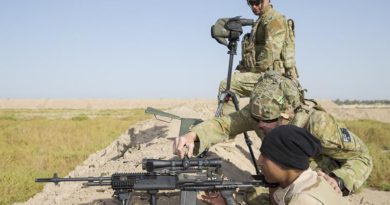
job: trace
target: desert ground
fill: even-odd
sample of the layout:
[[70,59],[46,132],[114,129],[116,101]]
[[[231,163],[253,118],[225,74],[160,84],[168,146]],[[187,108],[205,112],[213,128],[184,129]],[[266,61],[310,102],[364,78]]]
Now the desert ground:
[[[165,122],[154,119],[140,122],[126,130],[110,145],[104,149],[92,154],[81,164],[68,174],[69,177],[94,176],[108,176],[116,172],[142,172],[141,164],[142,158],[168,159],[176,158],[172,152],[172,142],[179,132],[180,121]],[[132,100],[54,100],[50,99],[36,100],[16,100],[6,99],[0,101],[0,108],[13,108],[18,109],[22,108],[37,109],[51,108],[96,109],[115,109],[144,108],[148,106],[167,109],[167,112],[183,117],[207,119],[212,117],[216,107],[216,102],[213,98],[209,100],[197,99],[186,100],[178,99]],[[80,205],[95,204],[104,204],[108,205],[117,203],[111,198],[113,191],[108,187],[83,187],[81,183],[63,183],[58,186],[48,183],[42,191],[24,203],[18,204],[32,205],[51,204],[49,205],[76,204]],[[228,178],[240,181],[246,181],[250,179],[250,174],[254,174],[254,169],[249,158],[248,149],[242,136],[237,136],[235,140],[222,143],[212,147],[211,154],[224,159],[223,174]],[[390,107],[378,106],[357,106],[341,107],[328,100],[319,100],[321,105],[338,119],[369,119],[390,122]],[[365,188],[358,193],[348,197],[352,204],[377,205],[389,204],[390,198],[390,193]],[[158,204],[162,205],[169,204],[179,204],[177,192],[161,192],[158,196]],[[147,204],[146,194],[134,194],[131,204]],[[258,151],[261,142],[255,134],[250,132],[249,134],[253,142],[253,148],[256,156],[260,155]],[[241,99],[241,107],[247,103],[248,99]],[[199,200],[197,204],[202,204]]]

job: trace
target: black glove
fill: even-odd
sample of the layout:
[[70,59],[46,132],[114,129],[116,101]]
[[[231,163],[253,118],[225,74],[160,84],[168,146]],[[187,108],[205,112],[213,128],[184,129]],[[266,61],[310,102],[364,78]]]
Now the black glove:
[[342,192],[343,196],[347,196],[351,193],[350,192],[345,186],[345,184],[343,180],[344,179],[342,179],[334,174],[334,173],[331,172],[329,175],[331,177],[336,180],[338,186]]

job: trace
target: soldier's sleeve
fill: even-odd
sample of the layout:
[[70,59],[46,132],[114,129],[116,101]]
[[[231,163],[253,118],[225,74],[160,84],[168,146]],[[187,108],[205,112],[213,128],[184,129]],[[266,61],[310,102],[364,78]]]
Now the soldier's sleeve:
[[330,115],[322,111],[315,111],[310,118],[308,126],[309,131],[320,139],[323,147],[323,154],[337,161],[337,163],[341,166],[332,171],[332,172],[343,180],[347,189],[352,192],[356,191],[367,179],[372,170],[372,159],[365,144],[361,139],[351,132],[343,125],[339,123]]
[[256,126],[257,122],[251,118],[249,106],[244,107],[244,108],[237,112],[232,113],[226,116],[220,117],[216,117],[212,119],[199,124],[190,129],[197,134],[199,141],[199,150],[194,151],[199,153],[203,151],[207,148],[215,144],[234,137],[239,134],[243,132],[255,129],[254,126]]
[[276,17],[273,19],[264,25],[263,25],[265,33],[265,44],[262,50],[256,53],[256,68],[263,71],[267,70],[268,68],[272,66],[275,60],[280,60],[280,56],[283,46],[285,40],[286,30],[286,26],[284,20],[284,18],[280,17]]

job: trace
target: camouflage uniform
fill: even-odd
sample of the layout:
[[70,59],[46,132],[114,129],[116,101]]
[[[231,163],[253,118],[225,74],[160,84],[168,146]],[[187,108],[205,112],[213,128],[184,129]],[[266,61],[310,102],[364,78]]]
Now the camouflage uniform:
[[[267,70],[275,70],[284,73],[283,64],[281,60],[281,52],[286,39],[287,22],[284,16],[273,9],[271,4],[264,9],[264,14],[259,17],[252,29],[251,34],[243,39],[242,52],[243,56],[237,68],[240,72],[233,73],[231,80],[231,90],[235,93],[237,97],[249,97],[260,76],[261,73]],[[235,111],[233,103],[231,102],[225,104],[222,110],[222,114],[226,115]],[[226,89],[226,79],[220,82],[218,95]]]
[[246,131],[254,130],[261,139],[263,134],[258,125],[256,113],[262,113],[262,119],[275,119],[275,112],[280,117],[281,110],[294,112],[294,116],[289,123],[306,129],[315,136],[320,139],[323,150],[323,154],[312,160],[311,167],[314,168],[318,167],[327,173],[332,172],[337,176],[343,180],[347,189],[352,192],[356,191],[367,179],[372,169],[372,159],[365,144],[356,135],[351,132],[342,124],[336,121],[331,115],[327,113],[320,107],[311,101],[306,101],[302,103],[299,90],[294,82],[273,72],[266,72],[259,80],[252,94],[250,104],[239,111],[220,118],[215,118],[193,127],[191,131],[196,133],[200,141],[199,150],[202,151],[207,147],[230,138],[234,138],[236,135]]
[[342,205],[349,204],[348,200],[342,197],[334,191],[332,187],[327,183],[323,177],[319,177],[316,172],[309,169],[301,173],[301,175],[291,184],[287,187],[283,188],[280,187],[274,192],[273,197],[278,205],[282,205],[286,204],[291,205],[301,205],[305,204],[316,205],[332,205],[337,204]]

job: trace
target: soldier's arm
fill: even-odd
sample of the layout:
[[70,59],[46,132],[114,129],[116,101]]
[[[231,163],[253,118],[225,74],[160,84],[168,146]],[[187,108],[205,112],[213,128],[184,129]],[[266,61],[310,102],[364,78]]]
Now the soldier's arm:
[[[347,158],[345,162],[340,168],[333,171],[336,176],[343,179],[345,186],[350,192],[354,192],[363,185],[362,184],[367,180],[372,170],[373,166],[372,159],[366,146],[357,136],[352,133],[354,142],[351,143],[354,148],[348,148],[350,145],[346,145],[345,153],[352,152],[358,153],[354,156],[351,156],[348,160]],[[342,153],[339,154],[342,155]]]
[[354,134],[346,129],[346,127],[339,123],[330,115],[322,111],[314,112],[309,121],[309,131],[320,139],[323,147],[323,154],[326,155],[335,160],[340,164],[340,167],[332,171],[335,175],[343,180],[346,188],[351,192],[355,191],[365,182],[372,170],[372,159],[364,142]]
[[251,117],[250,112],[249,105],[237,112],[235,112],[223,117],[216,117],[212,119],[199,124],[192,128],[190,132],[195,132],[199,141],[199,153],[211,146],[217,143],[222,142],[228,139],[233,138],[237,135],[246,131],[257,129],[257,122]]
[[256,68],[263,71],[267,70],[269,67],[273,66],[274,60],[280,60],[280,56],[283,46],[285,40],[286,30],[286,26],[283,17],[277,17],[272,20],[264,26],[265,34],[265,45],[262,50],[256,53]]

